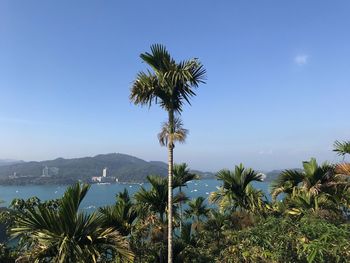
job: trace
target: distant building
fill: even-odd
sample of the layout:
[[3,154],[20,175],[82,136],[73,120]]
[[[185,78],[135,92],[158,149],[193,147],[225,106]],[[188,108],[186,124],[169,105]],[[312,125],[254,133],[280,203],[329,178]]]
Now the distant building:
[[105,177],[103,178],[107,177],[107,168],[104,168],[102,173],[102,177]]
[[46,166],[45,166],[42,171],[42,177],[48,177],[49,175],[49,168]]
[[92,182],[101,182],[102,181],[102,177],[100,176],[98,177],[96,176],[91,178]]
[[9,177],[9,179],[13,179],[18,178],[16,172],[14,172],[12,176],[11,174]]

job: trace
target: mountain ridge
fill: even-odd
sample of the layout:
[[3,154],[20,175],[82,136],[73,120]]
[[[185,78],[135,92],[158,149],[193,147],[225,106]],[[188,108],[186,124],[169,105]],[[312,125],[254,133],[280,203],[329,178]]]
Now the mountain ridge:
[[[106,168],[110,179],[118,180],[120,182],[139,183],[146,182],[146,176],[156,174],[166,177],[168,167],[167,163],[160,161],[146,161],[140,158],[131,155],[120,153],[109,153],[105,154],[100,154],[93,156],[70,158],[65,158],[59,157],[51,160],[37,161],[21,161],[5,159],[0,160],[0,185],[14,185],[37,184],[72,184],[78,181],[93,183],[92,178],[102,176],[102,170]],[[265,181],[270,182],[276,178],[283,170],[273,170],[266,173]],[[199,171],[193,169],[191,172],[198,174],[204,179],[215,178],[216,173]]]
[[[146,161],[134,156],[121,153],[109,153],[107,154],[100,154],[90,157],[85,157],[65,159],[61,157],[51,160],[23,162],[0,166],[0,184],[15,184],[71,184],[77,181],[92,182],[92,177],[97,177],[102,176],[102,169],[107,168],[109,178],[117,178],[119,182],[141,183],[146,181],[146,176],[154,174],[163,176],[167,176],[167,164],[160,161]],[[207,175],[212,173],[197,171],[198,174],[207,177]]]

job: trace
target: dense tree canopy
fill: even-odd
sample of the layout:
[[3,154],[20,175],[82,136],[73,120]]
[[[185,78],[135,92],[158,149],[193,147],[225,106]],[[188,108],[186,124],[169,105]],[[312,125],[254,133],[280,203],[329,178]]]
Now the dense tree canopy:
[[[211,193],[210,200],[200,197],[189,200],[178,188],[185,187],[189,180],[198,179],[196,175],[191,173],[186,164],[175,165],[175,178],[173,186],[177,195],[173,196],[174,225],[173,262],[298,262],[350,262],[350,222],[349,215],[350,191],[349,176],[338,171],[338,164],[325,163],[320,166],[315,159],[303,163],[304,170],[284,170],[272,185],[272,192],[282,193],[277,200],[268,200],[261,192],[253,187],[252,182],[262,180],[262,175],[242,165],[236,166],[234,170],[222,170],[216,175],[221,185],[216,192]],[[167,262],[167,236],[168,182],[166,177],[156,176],[148,176],[149,185],[142,187],[132,196],[126,191],[117,194],[114,205],[103,207],[88,215],[79,210],[79,206],[89,189],[88,185],[78,184],[68,188],[63,198],[44,202],[34,197],[27,200],[15,199],[9,210],[4,210],[2,216],[11,234],[19,238],[17,246],[11,247],[0,243],[0,262],[85,262]],[[180,208],[180,204],[184,206],[183,217]]]

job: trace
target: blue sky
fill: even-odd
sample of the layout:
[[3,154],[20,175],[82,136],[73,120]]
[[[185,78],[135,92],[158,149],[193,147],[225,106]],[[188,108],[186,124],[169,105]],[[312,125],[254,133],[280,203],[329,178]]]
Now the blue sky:
[[336,161],[338,157],[331,151],[334,140],[350,139],[349,105],[350,89],[350,1],[344,1],[103,1],[30,1],[2,0],[0,7],[0,158],[39,160],[61,157],[69,158],[113,152],[127,153],[148,160],[167,160],[166,149],[159,146],[156,137],[162,121],[166,120],[166,114],[156,106],[150,109],[135,107],[128,99],[131,84],[139,70],[145,69],[138,55],[154,43],[163,43],[177,60],[198,57],[207,69],[207,84],[200,86],[191,107],[186,107],[183,113],[183,120],[190,133],[186,144],[175,148],[175,161],[189,163],[192,168],[214,171],[223,168],[230,168],[241,162],[257,169],[268,170],[278,168],[300,167],[301,161],[314,157],[320,160]]

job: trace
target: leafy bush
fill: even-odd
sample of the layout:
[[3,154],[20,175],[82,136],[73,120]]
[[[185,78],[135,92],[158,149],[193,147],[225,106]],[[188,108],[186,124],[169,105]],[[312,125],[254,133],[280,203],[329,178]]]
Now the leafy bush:
[[235,232],[232,232],[227,235],[228,241],[228,247],[221,252],[220,259],[229,262],[332,262],[350,262],[350,227],[348,224],[336,225],[319,218],[312,216],[305,216],[299,220],[290,217],[280,218],[270,217],[260,222],[254,227]]

